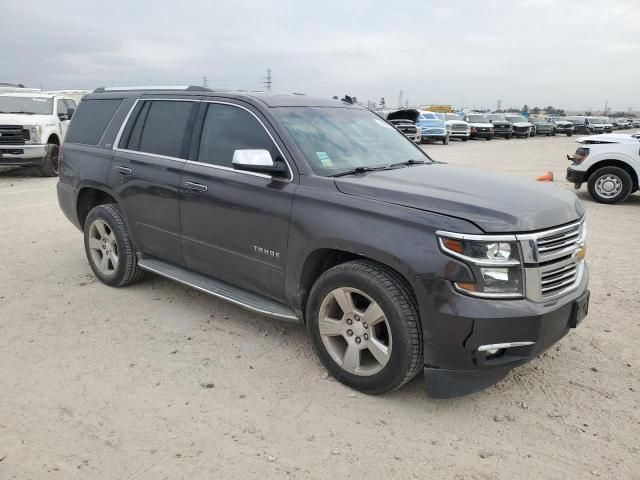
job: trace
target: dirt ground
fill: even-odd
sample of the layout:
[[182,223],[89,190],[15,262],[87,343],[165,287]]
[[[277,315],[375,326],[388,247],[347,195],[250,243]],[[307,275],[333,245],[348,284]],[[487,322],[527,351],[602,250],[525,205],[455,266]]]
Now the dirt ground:
[[[0,173],[0,479],[301,479],[386,478],[484,479],[505,478],[568,479],[599,478],[640,479],[640,302],[639,289],[640,193],[619,206],[602,206],[591,201],[584,190],[578,193],[587,208],[592,299],[589,317],[552,349],[482,393],[452,400],[429,400],[425,395],[421,375],[398,392],[381,396],[358,395],[330,378],[313,354],[303,328],[261,317],[151,274],[142,283],[118,290],[96,282],[85,259],[81,235],[63,216],[57,205],[54,179],[39,178],[17,170]],[[576,149],[572,138],[544,138],[459,142],[425,147],[435,159],[532,178],[552,169],[559,187],[571,188],[563,179],[567,155]]]

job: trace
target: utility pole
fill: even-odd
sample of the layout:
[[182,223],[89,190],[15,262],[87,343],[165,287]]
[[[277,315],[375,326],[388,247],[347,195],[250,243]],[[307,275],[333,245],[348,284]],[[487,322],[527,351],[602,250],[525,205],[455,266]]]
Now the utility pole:
[[497,107],[496,111],[498,111],[498,113],[501,109],[502,101],[503,100],[499,99],[497,101]]
[[604,113],[605,117],[607,115],[608,105],[608,100],[605,100]]
[[203,79],[202,82],[202,86],[205,88],[209,87],[208,86],[208,80],[207,76],[203,76],[202,79]]
[[271,71],[270,67],[267,71],[267,75],[265,78],[264,84],[266,92],[271,93],[272,91],[272,78]]
[[398,107],[400,110],[403,106],[403,91],[402,88],[399,92],[398,103]]

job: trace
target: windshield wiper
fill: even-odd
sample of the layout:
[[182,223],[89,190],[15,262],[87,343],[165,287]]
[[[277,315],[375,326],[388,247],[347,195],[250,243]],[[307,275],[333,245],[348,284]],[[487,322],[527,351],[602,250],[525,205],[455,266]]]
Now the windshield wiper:
[[419,160],[409,159],[408,161],[395,163],[390,165],[390,167],[404,166],[408,166],[424,164],[427,163],[423,160]]
[[379,167],[357,167],[351,170],[346,171],[331,175],[331,177],[338,177],[355,174],[359,174],[376,171],[384,170],[392,168],[392,166],[381,166]]

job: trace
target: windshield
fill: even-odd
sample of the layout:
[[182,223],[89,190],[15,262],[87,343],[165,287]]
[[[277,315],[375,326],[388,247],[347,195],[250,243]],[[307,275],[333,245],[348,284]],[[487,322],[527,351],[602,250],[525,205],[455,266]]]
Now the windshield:
[[438,116],[434,113],[426,112],[428,113],[421,113],[419,116],[418,120],[437,120],[438,118]]
[[504,121],[505,119],[505,117],[501,115],[491,114],[486,116],[491,120],[498,121]]
[[527,122],[527,121],[524,117],[520,116],[509,116],[508,115],[507,120],[513,123],[518,122]]
[[604,123],[602,119],[598,118],[593,118],[593,117],[589,119],[589,120],[591,124],[600,124]]
[[38,97],[8,96],[0,95],[0,113],[19,113],[28,114],[51,115],[53,112],[53,99],[49,98]]
[[271,110],[279,120],[304,154],[314,173],[321,176],[328,176],[352,170],[359,167],[372,168],[413,160],[429,162],[429,157],[419,148],[396,129],[367,110],[350,108],[320,107],[280,107]]
[[455,114],[447,113],[449,114],[445,114],[445,120],[462,120],[462,119],[459,115]]

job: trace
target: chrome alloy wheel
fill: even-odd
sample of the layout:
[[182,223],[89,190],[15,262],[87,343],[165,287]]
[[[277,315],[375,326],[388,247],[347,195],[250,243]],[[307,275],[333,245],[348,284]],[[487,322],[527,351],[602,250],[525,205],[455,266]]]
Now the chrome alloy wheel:
[[611,174],[606,174],[597,179],[595,183],[595,190],[597,194],[604,198],[613,198],[617,196],[622,192],[623,188],[623,183],[621,179],[615,175]]
[[392,348],[392,341],[391,330],[387,319],[381,308],[373,299],[363,292],[352,288],[342,287],[334,290],[325,297],[320,307],[319,314],[319,331],[324,347],[333,360],[344,370],[351,374],[361,376],[371,376],[381,371],[390,360]]
[[89,247],[91,258],[96,268],[104,275],[112,275],[118,267],[119,256],[118,255],[118,248],[114,232],[106,222],[96,218],[89,227]]

